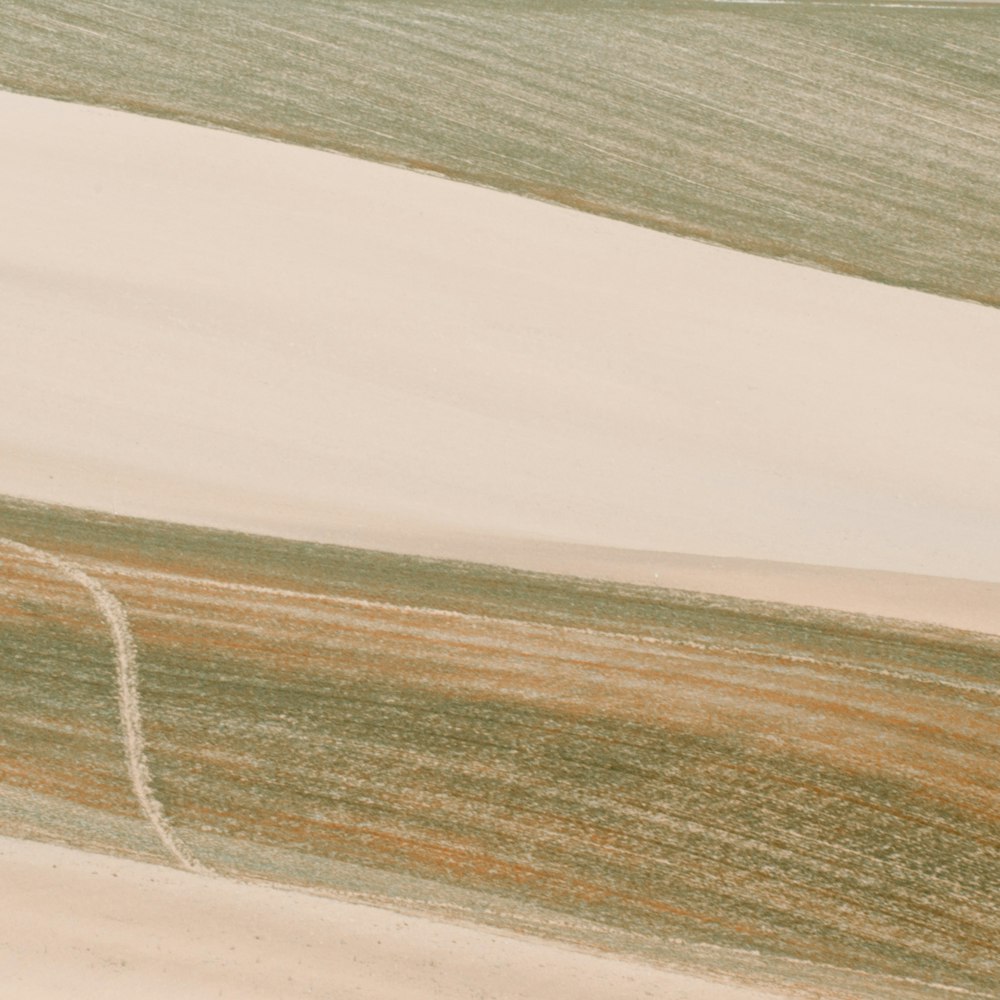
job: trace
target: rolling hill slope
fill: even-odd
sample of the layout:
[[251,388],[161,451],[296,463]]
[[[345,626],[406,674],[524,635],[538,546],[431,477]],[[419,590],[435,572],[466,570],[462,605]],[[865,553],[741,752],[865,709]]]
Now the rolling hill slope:
[[826,995],[928,997],[950,991],[987,997],[996,984],[998,824],[998,639],[793,609],[186,528],[7,501],[0,506],[3,630],[0,651],[0,832],[166,862],[169,857],[130,787],[110,631],[81,582],[24,544],[69,562],[120,600],[134,637],[149,790],[190,862],[230,876],[299,885],[355,899],[484,923],[780,988],[809,987]]
[[[303,538],[308,542],[126,518],[0,496],[0,834],[220,875],[226,888],[280,887],[539,938],[775,991],[854,1000],[995,997],[1000,929],[1000,637],[941,627],[634,585],[652,579],[719,581],[715,557],[803,605],[811,596],[997,630],[999,314],[1000,222],[995,179],[1000,143],[1000,5],[957,3],[477,2],[8,0],[0,17],[0,88],[246,133],[313,151],[0,92],[5,149],[0,159],[0,320],[8,350],[0,381],[0,493]],[[321,544],[329,541],[624,576],[617,584]],[[18,931],[66,916],[62,898],[29,909]],[[134,897],[157,905],[179,885],[171,877]],[[410,172],[318,154],[317,148],[412,168]],[[116,950],[115,915],[92,932]],[[50,972],[48,956],[31,952],[30,974]],[[476,190],[412,170],[501,190]]]
[[[680,553],[960,578],[995,585],[1000,579],[1000,394],[1000,311],[734,252],[502,193],[312,150],[107,110],[0,92],[0,117],[7,145],[0,166],[0,208],[7,238],[0,274],[0,319],[9,353],[0,376],[0,489],[9,494],[169,520],[419,554],[504,563],[512,546],[524,567],[587,575],[587,550],[608,549],[635,582],[649,582]],[[903,595],[909,582],[886,577],[884,588]],[[793,581],[778,599],[802,601]],[[978,620],[989,621],[990,590]]]
[[211,0],[7,0],[0,26],[0,87],[206,124],[426,170],[757,253],[944,294],[1000,305],[1000,198],[995,181],[1000,142],[1000,8],[988,4],[621,2],[498,3],[469,0],[358,2],[354,0]]

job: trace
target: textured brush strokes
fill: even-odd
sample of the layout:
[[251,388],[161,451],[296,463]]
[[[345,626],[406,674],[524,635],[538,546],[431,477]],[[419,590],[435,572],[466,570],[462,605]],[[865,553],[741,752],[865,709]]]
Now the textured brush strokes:
[[0,23],[0,87],[211,125],[419,168],[738,248],[952,296],[1000,305],[1000,197],[995,177],[1000,148],[1000,11],[988,5],[760,4],[597,2],[521,3],[300,0],[278,4],[256,0],[7,0]]
[[[241,877],[263,878],[504,926],[776,985],[800,985],[851,996],[936,996],[944,985],[987,996],[998,984],[1000,825],[1000,639],[766,605],[109,518],[5,500],[0,506],[0,534],[71,558],[123,602],[135,635],[143,716],[153,788],[175,830],[205,864]],[[132,795],[119,728],[112,641],[87,592],[59,573],[8,548],[0,552],[0,831],[163,860]]]

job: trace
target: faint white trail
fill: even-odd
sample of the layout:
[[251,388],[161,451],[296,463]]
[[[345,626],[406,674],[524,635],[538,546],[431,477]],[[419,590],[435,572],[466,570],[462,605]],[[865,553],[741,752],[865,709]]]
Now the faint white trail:
[[361,598],[223,581],[217,579],[151,570],[138,570],[107,562],[95,562],[94,567],[104,574],[140,580],[160,580],[231,592],[318,602],[367,610],[387,611],[477,623],[535,629],[546,634],[579,635],[605,640],[626,641],[647,645],[671,647],[715,654],[749,654],[762,659],[825,669],[843,670],[930,686],[991,695],[1000,694],[1000,688],[993,684],[948,678],[935,674],[922,674],[913,667],[909,672],[854,663],[841,659],[820,659],[800,654],[772,652],[754,648],[729,647],[690,639],[675,639],[662,636],[638,635],[607,630],[485,615],[446,609],[397,604]]
[[0,544],[36,562],[48,566],[84,588],[89,592],[111,631],[116,655],[118,696],[127,765],[133,789],[140,805],[162,844],[182,868],[203,874],[215,874],[191,855],[173,834],[161,805],[152,792],[150,774],[145,754],[138,688],[138,674],[135,644],[124,607],[104,586],[75,564],[62,558],[11,539],[0,538]]

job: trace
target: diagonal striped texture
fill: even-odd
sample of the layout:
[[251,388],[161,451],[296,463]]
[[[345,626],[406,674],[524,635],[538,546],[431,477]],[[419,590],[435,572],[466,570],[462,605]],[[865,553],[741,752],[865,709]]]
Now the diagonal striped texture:
[[103,586],[73,563],[43,551],[9,539],[0,538],[0,549],[7,549],[29,565],[39,565],[84,589],[89,595],[109,631],[115,651],[117,689],[124,756],[135,796],[143,812],[163,846],[176,863],[187,870],[209,874],[175,838],[163,814],[162,807],[151,791],[151,781],[144,747],[135,645],[127,616],[120,602]]
[[294,0],[280,4],[259,0],[6,0],[0,24],[0,87],[222,127],[431,171],[750,251],[954,296],[1000,305],[1000,198],[995,180],[1000,147],[1000,8],[989,4],[862,3],[548,2]]
[[[756,604],[100,517],[9,501],[0,506],[0,534],[61,552],[117,596],[127,610],[135,637],[147,754],[154,792],[172,826],[200,860],[220,871],[495,924],[759,982],[853,996],[991,995],[998,982],[1000,783],[1000,641],[990,637]],[[0,572],[0,831],[156,858],[137,819],[117,727],[112,640],[84,590],[45,565],[7,547]],[[26,799],[41,805],[24,819]]]

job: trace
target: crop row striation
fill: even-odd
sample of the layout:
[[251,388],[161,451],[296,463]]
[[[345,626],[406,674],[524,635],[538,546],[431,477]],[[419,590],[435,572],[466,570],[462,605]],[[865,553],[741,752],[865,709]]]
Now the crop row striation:
[[[514,928],[702,970],[859,996],[932,996],[943,986],[986,996],[998,981],[994,943],[1000,929],[999,642],[991,637],[789,608],[141,522],[5,500],[0,506],[0,536],[61,554],[114,594],[127,611],[136,651],[151,790],[184,848],[211,870]],[[144,823],[130,783],[117,710],[113,643],[85,588],[10,545],[0,551],[0,831],[169,862]]]
[[943,294],[1000,305],[1000,204],[995,177],[1000,144],[1000,16],[991,4],[805,3],[627,2],[488,3],[483,0],[296,0],[276,5],[265,0],[7,0],[0,24],[0,87],[229,129],[420,169],[739,249]]

